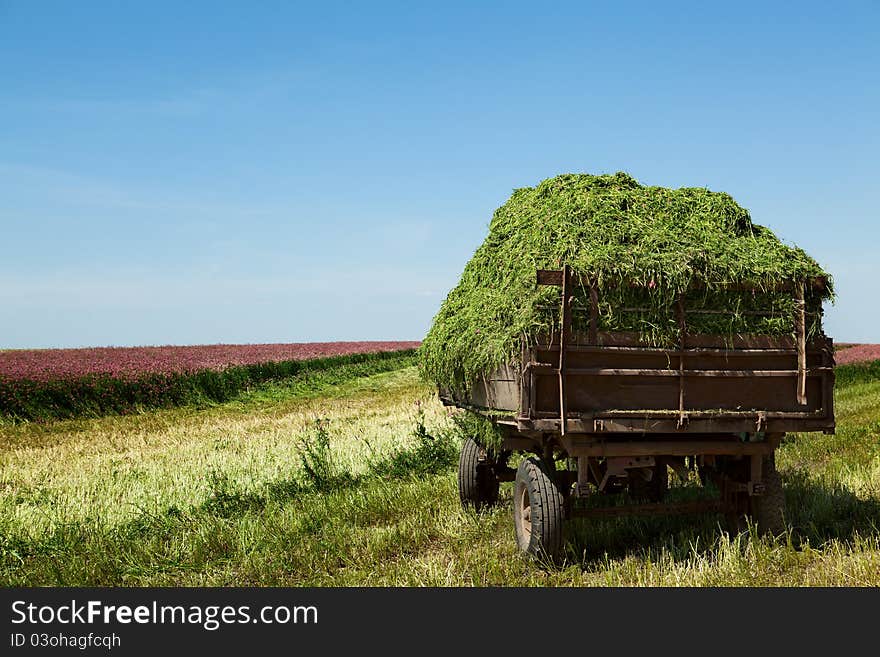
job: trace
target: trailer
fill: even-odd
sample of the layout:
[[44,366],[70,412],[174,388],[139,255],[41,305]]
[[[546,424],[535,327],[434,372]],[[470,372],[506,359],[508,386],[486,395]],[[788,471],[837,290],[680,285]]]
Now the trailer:
[[[514,526],[520,550],[531,556],[556,561],[564,555],[563,529],[568,518],[598,518],[634,514],[722,512],[733,529],[742,529],[750,519],[766,533],[784,532],[784,499],[781,480],[775,466],[775,451],[788,433],[835,431],[833,404],[834,368],[833,341],[822,333],[807,337],[805,295],[824,292],[826,279],[775,283],[772,291],[791,293],[794,299],[793,336],[748,335],[720,336],[688,332],[688,317],[694,313],[726,311],[688,308],[682,291],[674,307],[679,333],[678,345],[663,347],[648,346],[636,333],[599,331],[597,284],[564,267],[560,270],[537,270],[536,283],[560,288],[558,329],[523,345],[520,359],[498,369],[464,390],[439,389],[441,402],[490,418],[501,434],[501,445],[489,446],[469,437],[462,447],[458,476],[460,499],[465,506],[480,508],[496,503],[501,481],[513,481]],[[673,503],[666,500],[670,473],[709,485],[715,494],[699,501]],[[589,290],[589,305],[574,306],[574,285]],[[573,330],[572,313],[585,313],[588,329]],[[515,452],[525,456],[514,470],[508,463]],[[750,290],[745,284],[731,284],[731,289]]]

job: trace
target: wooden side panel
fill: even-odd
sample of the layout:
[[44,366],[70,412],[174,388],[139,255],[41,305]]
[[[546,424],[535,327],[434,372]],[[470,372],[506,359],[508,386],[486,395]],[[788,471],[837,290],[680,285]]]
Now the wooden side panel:
[[[520,409],[521,397],[521,382],[519,369],[513,366],[504,366],[473,386],[464,397],[464,401],[470,405],[482,408],[516,412]],[[558,398],[554,408],[558,409]]]
[[[690,353],[686,360],[687,396],[685,410],[793,411],[800,412],[821,409],[824,403],[822,384],[824,359],[822,352],[809,352],[807,364],[811,373],[806,380],[806,405],[798,402],[797,353],[763,355],[759,352],[739,355]],[[569,351],[567,355],[567,400],[569,413],[577,415],[613,410],[679,409],[679,357],[660,352],[593,351],[589,352]],[[558,411],[558,375],[548,369],[538,368],[534,374],[537,414]],[[557,355],[552,349],[540,349],[536,352],[540,362],[551,364]],[[614,375],[610,370],[646,370],[650,372]],[[605,373],[581,373],[604,369]],[[701,375],[707,371],[720,373],[716,375]]]
[[[565,358],[565,378],[569,429],[574,432],[610,431],[615,432],[713,431],[714,425],[727,431],[798,431],[833,430],[833,354],[830,339],[817,339],[805,347],[806,404],[799,403],[799,357],[794,340],[781,339],[774,342],[745,343],[738,349],[725,349],[716,345],[692,347],[692,343],[707,345],[706,336],[688,336],[684,370],[680,369],[679,349],[635,348],[618,344],[606,347],[572,342]],[[471,407],[506,411],[535,430],[560,431],[559,343],[523,349],[524,366],[502,367],[455,400]],[[679,377],[685,377],[687,393],[681,405]],[[684,414],[688,422],[674,424]]]

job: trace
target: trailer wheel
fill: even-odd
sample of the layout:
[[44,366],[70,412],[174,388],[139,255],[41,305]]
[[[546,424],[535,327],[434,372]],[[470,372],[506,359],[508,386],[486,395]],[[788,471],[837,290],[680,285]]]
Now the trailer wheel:
[[479,511],[495,504],[498,500],[499,488],[499,481],[494,472],[494,461],[486,448],[480,445],[472,438],[467,438],[462,446],[459,463],[458,476],[458,484],[460,500],[463,507],[470,507]]
[[773,452],[763,458],[762,467],[762,478],[766,488],[763,495],[751,497],[751,511],[754,522],[763,533],[777,536],[787,531],[784,519],[785,509],[784,493],[781,478],[775,466],[775,458]]
[[561,558],[563,551],[564,498],[545,462],[534,457],[522,460],[516,474],[514,492],[514,522],[517,541],[521,550],[531,557],[556,562]]

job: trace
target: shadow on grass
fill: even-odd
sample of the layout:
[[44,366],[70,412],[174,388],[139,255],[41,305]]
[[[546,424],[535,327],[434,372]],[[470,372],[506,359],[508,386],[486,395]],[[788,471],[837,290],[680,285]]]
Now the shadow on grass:
[[799,470],[784,474],[787,516],[787,523],[792,526],[794,539],[808,540],[812,546],[833,539],[847,541],[857,534],[863,536],[880,534],[880,499],[874,498],[864,499],[857,496],[850,490],[839,484],[831,485],[810,480],[806,471]]
[[[672,516],[621,517],[614,519],[575,519],[569,522],[567,537],[567,557],[587,570],[611,558],[623,558],[640,554],[665,552],[675,561],[684,561],[693,557],[695,553],[709,555],[717,546],[718,540],[728,533],[724,515],[716,513],[706,513]],[[832,540],[852,543],[857,537],[876,536],[880,533],[880,499],[862,499],[841,485],[831,485],[813,480],[802,470],[783,474],[786,503],[786,522],[791,531],[791,546],[796,549],[808,544],[814,548]],[[695,486],[670,489],[669,501],[689,501],[708,498],[710,492]]]

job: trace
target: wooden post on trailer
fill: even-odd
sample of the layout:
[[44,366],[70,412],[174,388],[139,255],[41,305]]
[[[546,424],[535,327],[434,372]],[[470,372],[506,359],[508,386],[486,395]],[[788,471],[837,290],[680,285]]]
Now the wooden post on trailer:
[[559,372],[560,415],[561,435],[567,435],[567,403],[565,379],[566,357],[567,345],[571,329],[571,302],[570,298],[571,278],[570,266],[566,264],[563,268],[562,277],[562,295],[560,341]]
[[804,284],[797,284],[795,290],[795,326],[797,349],[797,401],[799,405],[807,405],[806,386],[806,332],[805,309],[804,288]]
[[683,297],[683,292],[678,297],[676,303],[676,312],[680,336],[679,337],[679,413],[678,428],[683,428],[685,424],[685,413],[684,409],[685,405],[685,356],[687,327]]
[[521,341],[521,359],[520,361],[522,365],[520,375],[521,379],[520,383],[521,393],[519,417],[524,416],[533,420],[534,404],[532,393],[532,381],[533,375],[529,364],[530,360],[530,351],[524,338]]
[[598,287],[596,281],[591,281],[589,290],[590,300],[590,312],[589,335],[589,342],[594,346],[598,344]]

